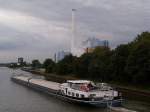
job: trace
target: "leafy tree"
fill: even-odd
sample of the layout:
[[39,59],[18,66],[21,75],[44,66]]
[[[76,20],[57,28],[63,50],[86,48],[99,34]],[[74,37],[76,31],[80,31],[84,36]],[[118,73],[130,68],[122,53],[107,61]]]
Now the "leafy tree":
[[92,58],[88,67],[89,76],[94,79],[97,80],[101,81],[105,81],[109,80],[110,76],[109,70],[108,66],[109,67],[111,52],[109,48],[107,47],[99,47],[95,48],[95,49],[92,54]]
[[130,78],[126,73],[125,71],[126,61],[130,52],[128,43],[127,45],[121,45],[119,46],[115,49],[111,58],[111,62],[112,66],[111,65],[112,73],[112,80],[125,81],[123,82],[128,81],[130,80]]
[[46,70],[47,73],[52,73],[55,66],[55,62],[51,59],[49,59],[49,58],[45,60],[43,64],[43,66]]
[[[141,41],[138,41],[140,42],[136,43],[133,49],[128,58],[127,63],[126,70],[129,75],[133,77],[132,78],[133,83],[137,83],[135,84],[142,83],[148,83],[150,79],[150,74],[149,76],[150,72],[150,41],[146,41],[145,40]],[[149,37],[150,39],[150,34]]]
[[41,66],[41,64],[39,60],[35,59],[36,60],[32,60],[32,65],[30,65],[34,68],[40,68]]
[[63,58],[65,59],[63,59],[56,64],[56,66],[55,70],[57,74],[68,74],[73,73],[73,65],[74,59],[75,57],[71,55],[68,55]]
[[78,77],[82,77],[83,78],[88,77],[88,67],[92,58],[92,57],[91,53],[86,53],[84,54],[79,58],[77,60],[74,67],[75,71],[75,75],[76,73]]
[[150,32],[144,32],[142,33],[136,37],[134,41],[130,43],[134,44],[133,45],[140,42],[145,41],[150,41]]

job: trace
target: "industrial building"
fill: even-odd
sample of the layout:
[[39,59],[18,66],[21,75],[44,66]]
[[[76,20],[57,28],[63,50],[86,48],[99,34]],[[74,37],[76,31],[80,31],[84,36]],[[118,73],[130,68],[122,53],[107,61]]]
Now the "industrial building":
[[97,47],[109,47],[109,43],[108,40],[101,40],[97,38],[93,37],[91,38],[89,38],[85,41],[83,41],[83,45],[85,52],[93,52],[93,50]]
[[64,51],[60,51],[56,53],[55,56],[55,62],[59,62],[60,60],[64,59],[64,57],[71,54],[72,53]]

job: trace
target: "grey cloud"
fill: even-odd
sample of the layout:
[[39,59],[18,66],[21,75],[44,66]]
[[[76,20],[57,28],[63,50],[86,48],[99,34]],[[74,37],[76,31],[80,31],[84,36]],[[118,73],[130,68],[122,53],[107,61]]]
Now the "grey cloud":
[[[76,43],[80,44],[82,40],[84,40],[90,36],[95,36],[102,39],[107,39],[111,42],[111,47],[115,47],[121,43],[126,43],[134,39],[135,36],[140,32],[149,30],[150,28],[149,24],[150,24],[150,0],[12,0],[0,0],[0,10],[3,9],[6,17],[5,9],[9,13],[18,12],[21,16],[25,15],[24,22],[27,15],[27,23],[21,23],[19,19],[21,18],[19,14],[18,22],[14,25],[12,17],[12,22],[8,21],[11,25],[7,24],[3,24],[4,19],[0,24],[0,52],[8,55],[10,52],[14,57],[21,54],[27,57],[30,54],[30,59],[36,57],[43,59],[49,56],[53,57],[54,53],[62,49],[66,50],[70,50],[71,30],[71,8],[77,8],[76,17],[76,28],[77,32]],[[7,53],[3,50],[10,50]],[[0,59],[3,60],[9,60],[10,56],[8,59]],[[0,16],[0,21],[2,18]]]

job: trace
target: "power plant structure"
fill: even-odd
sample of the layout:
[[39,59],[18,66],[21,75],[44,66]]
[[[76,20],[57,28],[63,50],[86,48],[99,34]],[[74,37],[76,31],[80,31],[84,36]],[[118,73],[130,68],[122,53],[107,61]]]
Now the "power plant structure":
[[96,47],[109,47],[109,41],[107,40],[102,40],[95,37],[90,37],[92,38],[89,38],[85,41],[82,42],[82,44],[84,47],[84,52],[89,53],[89,52],[93,52]]

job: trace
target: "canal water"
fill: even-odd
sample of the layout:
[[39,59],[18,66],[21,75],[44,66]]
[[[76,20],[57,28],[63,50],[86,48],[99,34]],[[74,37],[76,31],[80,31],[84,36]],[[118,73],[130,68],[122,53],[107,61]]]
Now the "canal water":
[[[65,102],[55,98],[38,92],[28,88],[21,85],[19,85],[11,81],[10,78],[12,75],[13,71],[14,70],[3,67],[1,67],[0,70],[0,112],[110,112],[109,110],[100,108],[95,108],[84,106],[72,104]],[[137,110],[139,112],[150,112],[150,104],[145,102],[135,101],[125,100],[125,102],[124,106],[133,110]],[[25,72],[18,70],[14,72],[19,72],[24,74]]]

